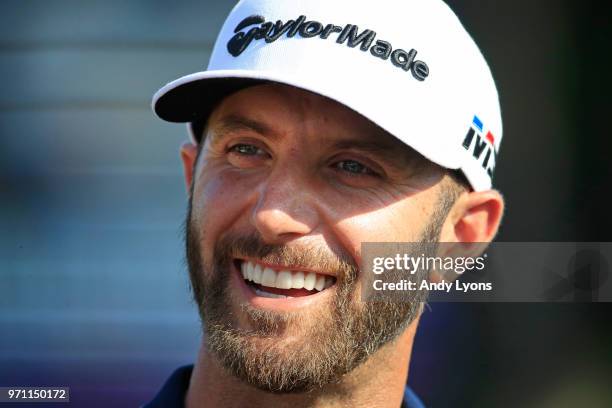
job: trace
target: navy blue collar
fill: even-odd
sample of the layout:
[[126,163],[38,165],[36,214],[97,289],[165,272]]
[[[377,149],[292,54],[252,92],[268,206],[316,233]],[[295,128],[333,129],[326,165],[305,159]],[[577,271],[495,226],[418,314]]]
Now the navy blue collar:
[[[183,408],[186,391],[187,391],[191,375],[193,369],[193,365],[187,365],[179,368],[171,375],[153,400],[147,404],[142,408]],[[413,391],[406,386],[402,403],[401,408],[424,408],[423,404]]]

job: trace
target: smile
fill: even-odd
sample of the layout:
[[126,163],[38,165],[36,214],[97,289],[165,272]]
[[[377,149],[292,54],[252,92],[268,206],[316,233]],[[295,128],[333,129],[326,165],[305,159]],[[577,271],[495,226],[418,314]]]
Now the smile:
[[239,269],[246,284],[256,295],[264,298],[281,299],[310,296],[321,292],[334,285],[335,281],[334,277],[313,272],[275,268],[259,264],[255,262],[244,260],[238,260]]

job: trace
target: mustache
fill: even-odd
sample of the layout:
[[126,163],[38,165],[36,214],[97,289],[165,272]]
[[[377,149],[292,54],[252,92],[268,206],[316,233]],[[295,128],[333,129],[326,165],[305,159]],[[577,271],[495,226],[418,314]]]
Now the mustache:
[[312,244],[286,245],[265,243],[257,233],[251,233],[246,235],[228,234],[218,240],[215,246],[215,253],[218,257],[217,261],[227,265],[235,258],[256,258],[265,263],[290,266],[299,269],[319,271],[327,271],[336,275],[337,279],[348,280],[353,280],[357,277],[359,269],[353,258],[345,252],[340,250],[333,250]]

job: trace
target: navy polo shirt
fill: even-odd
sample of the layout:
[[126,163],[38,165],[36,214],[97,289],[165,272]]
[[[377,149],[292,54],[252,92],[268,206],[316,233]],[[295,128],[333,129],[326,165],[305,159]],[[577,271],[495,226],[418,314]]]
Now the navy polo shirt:
[[[191,375],[193,369],[193,365],[189,365],[178,368],[165,383],[154,399],[142,408],[183,408],[185,396],[187,391]],[[424,408],[423,404],[413,391],[407,386],[404,392],[404,397],[400,408]]]

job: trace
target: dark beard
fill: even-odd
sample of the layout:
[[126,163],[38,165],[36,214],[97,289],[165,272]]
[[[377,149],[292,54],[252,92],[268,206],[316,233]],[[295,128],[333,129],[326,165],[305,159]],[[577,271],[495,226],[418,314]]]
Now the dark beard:
[[[419,291],[406,303],[386,302],[371,302],[359,303],[355,291],[358,281],[358,270],[349,256],[322,251],[317,248],[292,248],[285,246],[267,245],[256,235],[226,235],[216,243],[212,260],[203,260],[201,254],[201,236],[191,221],[191,204],[186,221],[186,253],[194,300],[198,306],[208,349],[229,372],[259,389],[277,393],[292,393],[308,391],[338,382],[384,345],[396,338],[417,316],[427,294]],[[238,256],[258,258],[273,264],[288,264],[335,272],[337,277],[335,288],[336,292],[328,310],[321,311],[319,316],[310,315],[309,320],[317,323],[305,327],[298,313],[280,313],[256,309],[246,304],[240,307],[250,324],[250,329],[240,328],[230,300],[229,279],[231,261]],[[439,236],[441,224],[436,218],[426,229],[422,240],[431,242]],[[289,328],[298,329],[304,335],[290,342],[283,340],[281,334]]]

